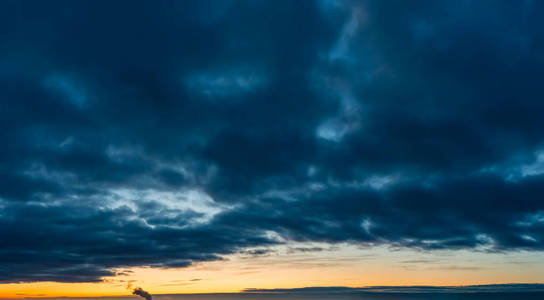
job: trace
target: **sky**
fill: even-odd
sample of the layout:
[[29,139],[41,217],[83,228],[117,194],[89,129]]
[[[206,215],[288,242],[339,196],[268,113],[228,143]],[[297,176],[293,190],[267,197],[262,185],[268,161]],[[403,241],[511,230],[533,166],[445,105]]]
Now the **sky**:
[[0,298],[43,297],[88,297],[129,295],[137,285],[154,294],[241,292],[247,289],[283,289],[336,286],[354,287],[422,285],[445,286],[544,282],[544,101],[544,26],[542,1],[338,0],[59,1],[1,0],[0,6]]

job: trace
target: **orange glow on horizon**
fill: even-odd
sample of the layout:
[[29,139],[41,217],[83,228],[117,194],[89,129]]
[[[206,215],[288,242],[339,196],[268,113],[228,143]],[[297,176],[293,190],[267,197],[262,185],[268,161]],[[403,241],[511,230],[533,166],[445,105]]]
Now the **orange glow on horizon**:
[[390,286],[409,285],[437,285],[441,286],[527,282],[534,283],[536,278],[544,278],[544,255],[535,253],[495,254],[463,251],[426,253],[408,250],[392,250],[385,248],[360,249],[354,246],[345,245],[338,249],[314,253],[291,253],[287,248],[278,250],[269,255],[255,257],[239,254],[227,256],[223,261],[200,263],[184,269],[162,269],[142,267],[128,269],[130,274],[104,278],[104,282],[94,283],[66,283],[44,282],[0,285],[0,298],[49,297],[79,297],[124,296],[132,294],[127,288],[129,281],[134,286],[140,286],[153,294],[194,293],[236,293],[248,288],[295,288],[313,286],[343,286],[356,287],[380,285]]

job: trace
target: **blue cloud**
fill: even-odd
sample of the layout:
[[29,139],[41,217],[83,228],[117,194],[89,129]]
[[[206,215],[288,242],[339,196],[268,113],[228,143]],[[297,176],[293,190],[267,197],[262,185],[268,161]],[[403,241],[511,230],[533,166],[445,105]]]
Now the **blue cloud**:
[[104,1],[81,2],[59,1],[5,1],[0,4],[0,218],[0,281],[98,281],[118,267],[141,266],[179,267],[248,249],[290,241],[312,241],[436,249],[468,249],[482,251],[544,250],[542,139],[544,105],[541,80],[544,70],[541,54],[544,43],[541,2],[363,1],[233,1],[209,2],[133,1],[129,3]]

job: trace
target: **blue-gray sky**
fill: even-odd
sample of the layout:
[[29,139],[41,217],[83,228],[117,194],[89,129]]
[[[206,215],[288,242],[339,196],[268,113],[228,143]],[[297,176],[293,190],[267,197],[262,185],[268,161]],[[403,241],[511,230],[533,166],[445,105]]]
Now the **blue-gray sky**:
[[430,251],[441,249],[497,252],[544,251],[544,84],[544,20],[544,1],[234,1],[5,1],[0,2],[0,271],[0,283],[44,281],[93,282],[114,274],[114,269],[147,266],[168,268],[215,260],[232,253],[293,242],[346,243],[368,247],[385,246]]

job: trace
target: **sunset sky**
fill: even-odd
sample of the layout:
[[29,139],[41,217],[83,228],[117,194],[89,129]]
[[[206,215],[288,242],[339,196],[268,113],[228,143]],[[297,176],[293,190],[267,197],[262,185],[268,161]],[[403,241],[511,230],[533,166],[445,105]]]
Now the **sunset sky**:
[[84,297],[129,295],[136,286],[155,294],[240,292],[249,289],[286,289],[306,287],[443,286],[519,283],[544,283],[544,27],[544,1],[259,0],[113,1],[99,0],[0,0],[0,298],[45,297]]

